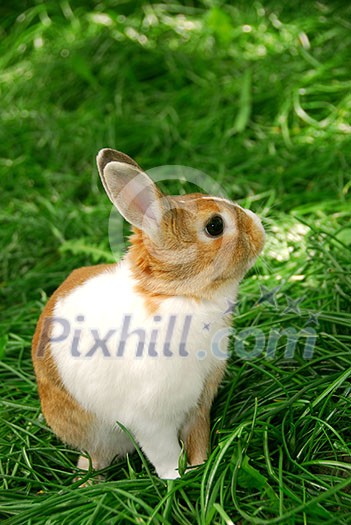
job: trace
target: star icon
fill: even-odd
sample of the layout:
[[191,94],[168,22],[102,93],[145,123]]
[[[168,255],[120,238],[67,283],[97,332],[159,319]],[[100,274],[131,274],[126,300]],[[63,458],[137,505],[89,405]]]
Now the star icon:
[[265,302],[267,302],[272,305],[276,307],[277,307],[277,301],[275,296],[277,292],[281,289],[280,285],[276,287],[271,290],[262,284],[260,287],[261,289],[261,296],[257,302],[257,304],[261,304]]
[[298,315],[301,315],[301,311],[298,305],[303,302],[304,298],[305,297],[301,297],[295,300],[288,296],[284,296],[286,297],[287,305],[283,313],[294,313]]
[[306,326],[310,325],[319,326],[319,323],[318,318],[321,314],[321,312],[316,312],[318,313],[312,312],[307,312],[309,313],[309,317],[306,322],[305,325]]
[[233,314],[238,306],[239,303],[232,300],[233,299],[227,298],[226,299],[227,303],[227,307],[225,311],[224,310],[224,315],[229,314]]

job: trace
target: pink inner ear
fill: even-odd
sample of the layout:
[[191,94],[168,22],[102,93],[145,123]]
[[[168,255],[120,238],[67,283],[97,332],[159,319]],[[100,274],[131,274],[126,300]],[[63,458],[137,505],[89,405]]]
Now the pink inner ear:
[[129,207],[134,209],[134,211],[138,213],[142,216],[151,212],[148,211],[157,198],[156,193],[152,185],[146,185],[143,180],[139,183],[136,176],[136,180],[131,181],[125,186],[121,192],[121,197]]
[[147,217],[152,219],[157,220],[157,212],[159,209],[159,205],[158,200],[152,187],[145,187],[135,195],[132,201],[132,204],[136,209],[143,217]]
[[162,216],[161,203],[157,190],[152,181],[141,173],[127,183],[118,195],[116,204],[124,217],[132,224],[150,234],[157,229]]
[[149,235],[155,236],[162,217],[162,196],[153,182],[144,172],[140,171],[135,167],[128,164],[113,161],[106,165],[102,177],[105,188],[111,200],[126,220],[131,224],[141,229]]

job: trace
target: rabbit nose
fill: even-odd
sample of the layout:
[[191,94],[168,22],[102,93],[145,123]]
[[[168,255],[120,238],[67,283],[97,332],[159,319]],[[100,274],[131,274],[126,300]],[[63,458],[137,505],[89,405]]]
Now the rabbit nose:
[[250,210],[242,208],[243,214],[244,216],[242,221],[244,230],[249,239],[250,247],[252,252],[255,257],[262,251],[264,245],[265,237],[265,231],[259,218],[255,213]]

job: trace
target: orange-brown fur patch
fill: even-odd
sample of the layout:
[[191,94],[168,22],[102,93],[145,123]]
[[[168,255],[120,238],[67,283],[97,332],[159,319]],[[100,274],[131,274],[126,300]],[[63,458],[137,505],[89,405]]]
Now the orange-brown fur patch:
[[[217,253],[222,240],[216,239],[204,246],[197,238],[197,234],[192,227],[192,214],[196,213],[198,217],[202,215],[205,217],[218,212],[218,206],[214,203],[197,200],[198,194],[174,197],[169,199],[172,204],[172,209],[166,212],[161,228],[161,247],[156,247],[141,231],[134,227],[134,234],[131,238],[131,246],[129,252],[129,256],[134,274],[139,284],[137,290],[150,297],[159,297],[181,295],[197,299],[202,298],[199,288],[191,289],[191,277],[196,276],[211,264]],[[183,201],[196,200],[196,205],[192,208],[190,204],[182,205]],[[180,283],[187,283],[186,287],[182,288]],[[183,255],[186,250],[188,255]]]
[[263,248],[264,244],[264,236],[261,230],[258,230],[251,218],[241,210],[241,212],[244,216],[243,219],[244,229],[249,237],[251,245],[251,250],[253,257],[260,253]]
[[[261,232],[257,230],[251,217],[238,207],[229,202],[204,199],[198,193],[184,196],[166,198],[172,206],[165,213],[161,226],[159,244],[152,242],[141,230],[134,228],[128,256],[134,276],[138,282],[138,291],[144,295],[150,311],[154,311],[158,304],[164,297],[180,295],[198,299],[210,299],[218,288],[228,280],[235,279],[239,281],[246,271],[248,260],[260,251],[263,241]],[[223,236],[206,241],[198,237],[198,227],[206,222],[212,216],[219,213],[224,209],[232,216],[238,234],[224,232]],[[199,286],[199,275],[204,276]]]
[[32,358],[36,375],[42,411],[47,423],[62,440],[77,448],[81,448],[88,433],[94,421],[94,415],[83,409],[73,398],[63,385],[50,350],[49,334],[45,327],[46,320],[52,317],[57,300],[67,295],[77,287],[92,277],[112,268],[116,265],[98,265],[74,270],[54,293],[49,300],[39,319],[32,342]]
[[197,407],[190,414],[180,436],[184,443],[188,462],[191,466],[198,465],[204,462],[207,458],[209,444],[210,430],[210,412],[212,403],[224,374],[225,364],[221,366],[207,380],[205,384]]

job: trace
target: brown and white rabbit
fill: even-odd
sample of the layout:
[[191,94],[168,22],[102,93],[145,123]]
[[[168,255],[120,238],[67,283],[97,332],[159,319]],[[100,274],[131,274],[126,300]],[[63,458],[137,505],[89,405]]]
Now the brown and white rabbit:
[[[264,230],[258,217],[253,213],[226,199],[200,194],[165,197],[131,157],[111,149],[102,149],[97,156],[98,169],[107,194],[122,215],[134,228],[130,247],[121,263],[80,268],[72,272],[49,300],[39,320],[33,340],[32,353],[43,413],[49,426],[66,443],[90,455],[94,469],[105,468],[114,458],[134,450],[130,438],[117,423],[127,428],[162,478],[170,479],[178,477],[178,459],[181,451],[180,440],[184,442],[189,465],[198,465],[206,459],[210,426],[209,415],[212,402],[224,372],[231,316],[229,304],[234,304],[239,282],[261,251],[264,243]],[[81,468],[88,468],[88,461],[82,456],[77,464]]]

